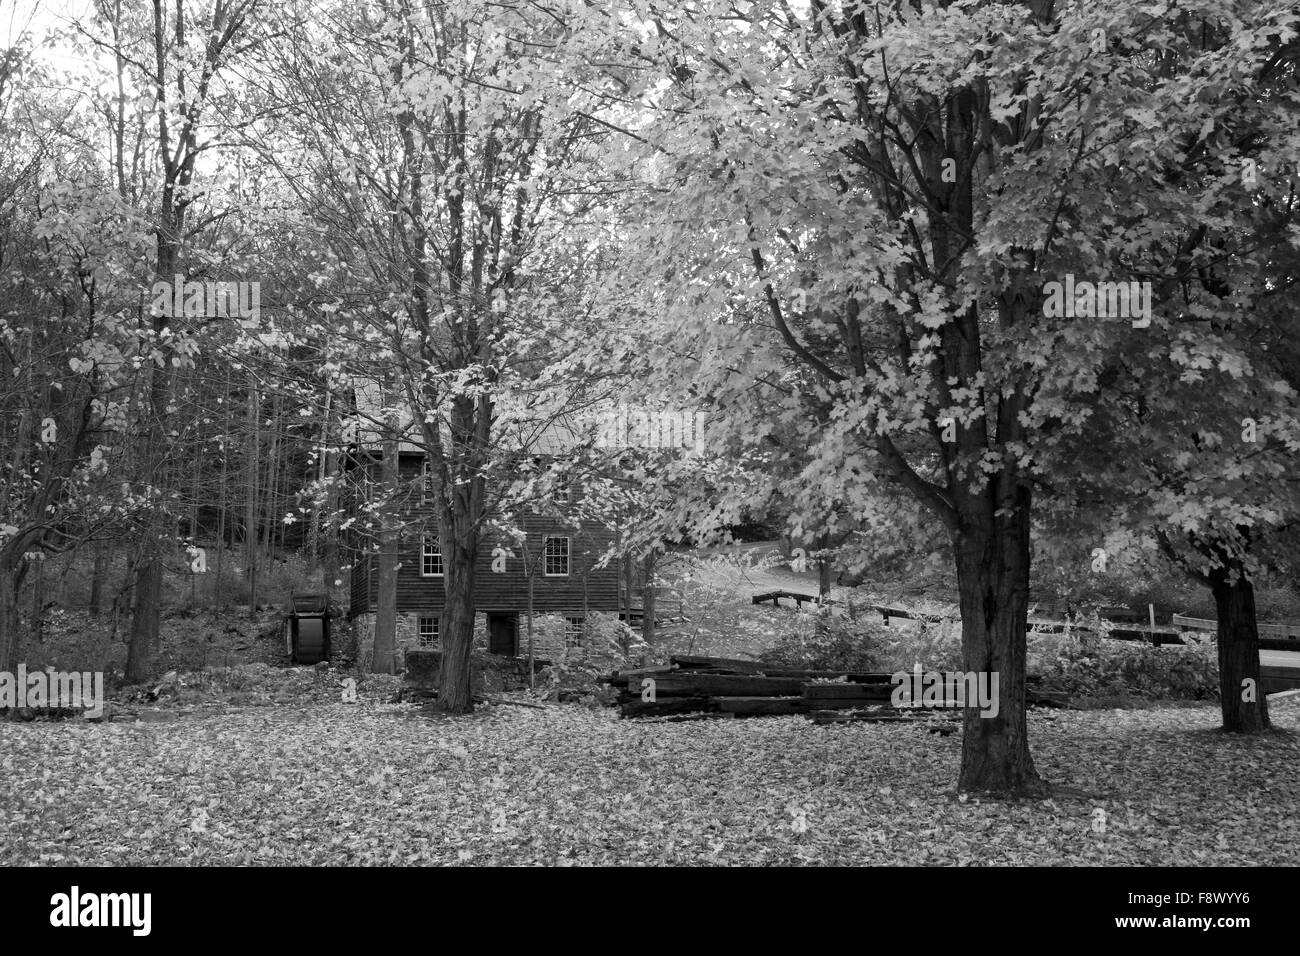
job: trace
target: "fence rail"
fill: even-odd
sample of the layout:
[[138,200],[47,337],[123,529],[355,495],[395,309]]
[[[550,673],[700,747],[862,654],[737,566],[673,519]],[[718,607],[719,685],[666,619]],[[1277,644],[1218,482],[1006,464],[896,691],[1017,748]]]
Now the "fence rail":
[[[1259,638],[1282,639],[1300,639],[1300,625],[1292,624],[1258,624],[1257,629]],[[1174,614],[1172,618],[1172,625],[1183,629],[1213,632],[1217,631],[1217,620],[1203,619]]]

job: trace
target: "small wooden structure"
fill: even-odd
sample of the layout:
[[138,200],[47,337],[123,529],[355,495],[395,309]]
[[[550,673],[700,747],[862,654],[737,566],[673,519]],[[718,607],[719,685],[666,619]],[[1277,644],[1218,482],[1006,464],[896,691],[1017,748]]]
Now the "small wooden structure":
[[774,606],[780,606],[780,598],[792,599],[800,610],[804,601],[814,604],[824,603],[831,604],[836,603],[828,599],[824,601],[819,599],[816,595],[786,590],[776,590],[759,594],[753,595],[751,603],[757,605],[770,600]]

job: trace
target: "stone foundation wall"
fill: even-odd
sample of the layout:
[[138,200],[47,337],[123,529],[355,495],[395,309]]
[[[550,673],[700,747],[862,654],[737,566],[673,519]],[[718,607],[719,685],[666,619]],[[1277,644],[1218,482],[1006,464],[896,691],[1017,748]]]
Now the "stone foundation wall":
[[[355,639],[355,657],[359,669],[366,673],[371,671],[373,663],[375,618],[375,613],[364,613],[356,616],[353,620],[353,631]],[[418,619],[425,615],[418,613],[401,613],[397,615],[395,642],[398,672],[405,668],[405,656],[408,651],[419,649]],[[478,641],[476,620],[476,647]],[[486,641],[486,631],[484,631],[484,641]]]
[[[623,656],[620,639],[623,629],[616,613],[588,612],[582,646],[565,647],[565,616],[580,616],[580,612],[572,615],[556,614],[537,614],[533,619],[534,657],[560,662],[586,661],[601,665],[612,663]],[[527,615],[520,615],[519,653],[526,656],[528,651]]]
[[[602,665],[621,657],[620,636],[623,629],[615,613],[592,612],[588,615],[583,647],[565,647],[564,614],[538,614],[533,616],[533,653],[536,658],[554,661],[574,661],[583,660]],[[350,645],[358,667],[364,672],[370,672],[373,662],[375,613],[358,614],[352,621]],[[396,632],[397,665],[399,671],[405,669],[406,653],[419,649],[418,626],[419,612],[398,614]],[[486,614],[480,613],[475,616],[474,635],[474,650],[486,655],[488,644]],[[525,658],[528,653],[527,615],[519,614],[518,655]]]

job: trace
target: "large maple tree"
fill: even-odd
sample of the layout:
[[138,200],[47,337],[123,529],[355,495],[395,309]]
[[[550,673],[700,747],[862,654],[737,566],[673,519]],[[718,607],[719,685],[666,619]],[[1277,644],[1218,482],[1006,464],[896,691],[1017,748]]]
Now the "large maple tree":
[[[853,486],[883,475],[922,502],[947,530],[959,583],[965,668],[1000,674],[1000,707],[992,719],[967,710],[959,785],[962,790],[1038,794],[1046,790],[1029,754],[1024,703],[1025,648],[1033,511],[1059,462],[1072,456],[1103,394],[1128,370],[1168,366],[1166,336],[1173,326],[1185,351],[1214,346],[1203,316],[1177,305],[1177,289],[1223,251],[1217,237],[1253,203],[1239,173],[1246,154],[1273,170],[1296,146],[1295,104],[1277,79],[1292,74],[1297,14],[1276,5],[1219,0],[1173,5],[1014,3],[813,4],[799,10],[779,2],[637,5],[640,32],[628,55],[653,66],[641,89],[650,116],[640,130],[655,192],[639,251],[659,266],[680,307],[662,323],[675,342],[695,342],[691,391],[706,383],[721,419],[765,383],[797,377],[800,400],[785,407],[805,428],[815,468]],[[1051,308],[1048,283],[1136,283],[1150,295],[1151,309],[1108,315],[1106,301],[1064,310]],[[1254,113],[1249,143],[1234,142],[1228,118]]]

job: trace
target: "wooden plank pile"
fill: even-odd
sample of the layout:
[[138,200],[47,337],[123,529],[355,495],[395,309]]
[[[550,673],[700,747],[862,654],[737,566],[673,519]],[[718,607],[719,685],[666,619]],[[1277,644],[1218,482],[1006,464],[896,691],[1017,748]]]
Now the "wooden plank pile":
[[[849,720],[882,721],[959,720],[962,711],[892,707],[891,698],[894,687],[891,674],[816,670],[781,667],[748,660],[675,655],[667,665],[617,671],[603,679],[620,690],[617,704],[623,717],[664,717],[690,720],[702,716],[719,718],[803,714],[817,723],[837,723]],[[1064,706],[1064,702],[1050,695],[1030,694],[1032,701],[1050,706]]]

